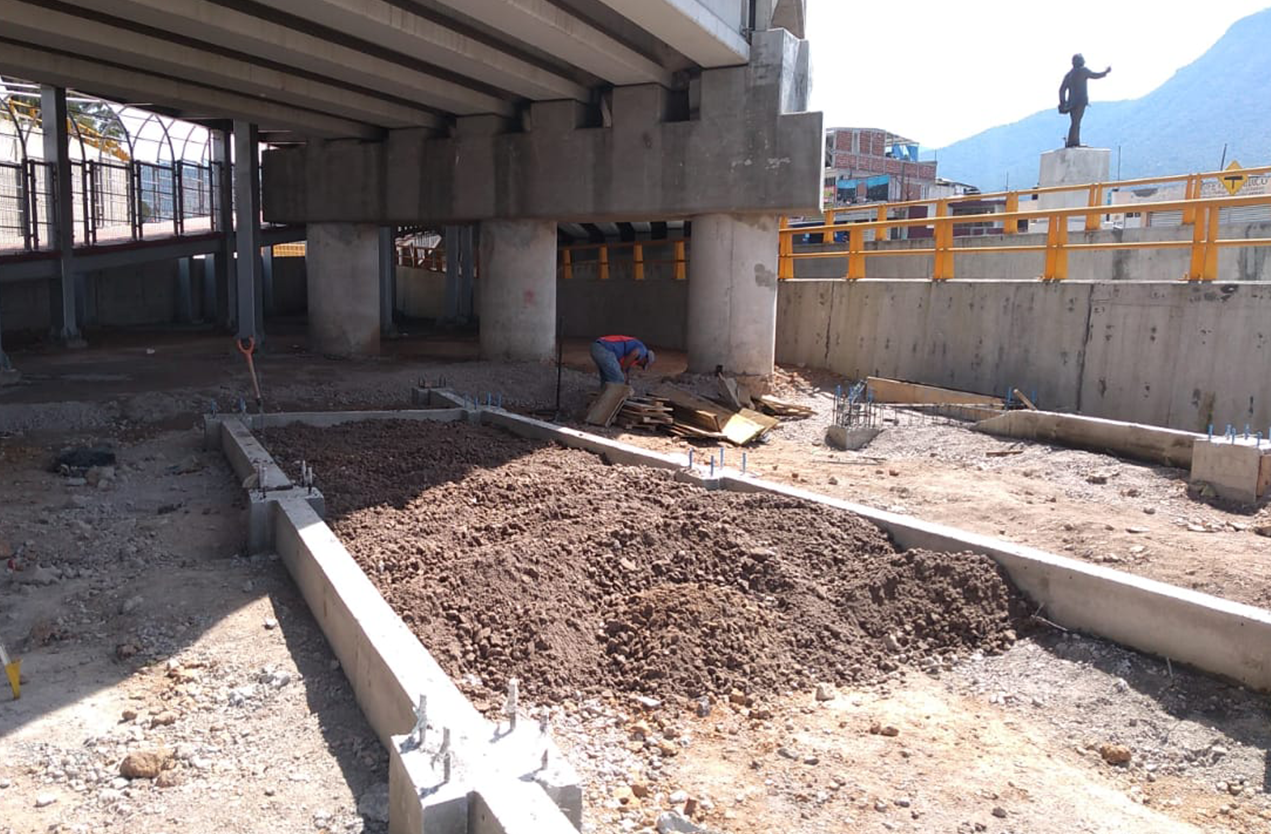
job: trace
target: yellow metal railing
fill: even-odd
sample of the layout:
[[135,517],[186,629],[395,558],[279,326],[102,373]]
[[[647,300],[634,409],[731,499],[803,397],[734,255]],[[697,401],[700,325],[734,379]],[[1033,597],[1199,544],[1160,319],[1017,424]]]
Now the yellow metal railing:
[[[1219,219],[1222,209],[1264,205],[1271,206],[1271,194],[1213,198],[1199,198],[1201,181],[1216,174],[1198,174],[1077,187],[1089,191],[1090,204],[1084,206],[1018,211],[1018,195],[1075,190],[1067,187],[880,205],[876,219],[836,225],[834,216],[845,211],[827,212],[824,225],[793,227],[783,220],[779,236],[779,279],[794,279],[797,259],[847,259],[846,280],[864,279],[866,261],[873,257],[933,255],[931,280],[948,280],[954,278],[954,258],[957,253],[978,254],[1037,251],[1045,253],[1041,280],[1058,281],[1068,277],[1068,254],[1073,251],[1190,248],[1191,256],[1185,281],[1214,281],[1217,276],[1217,252],[1224,247],[1271,247],[1271,238],[1245,238],[1223,239],[1219,237]],[[1175,212],[1181,212],[1185,223],[1193,226],[1192,240],[1176,240],[1094,243],[1068,243],[1069,218],[1085,216],[1085,230],[1099,229],[1099,216],[1109,214]],[[958,248],[954,246],[954,225],[1004,222],[1004,234],[1016,232],[1020,220],[1047,220],[1047,236],[1044,244],[995,245]],[[1107,188],[1166,182],[1187,182],[1184,200],[1102,205],[1103,193]],[[878,241],[891,228],[932,227],[932,247],[865,250],[866,231],[873,231]],[[847,250],[794,252],[794,237],[811,234],[830,235],[848,233]],[[1007,212],[951,215],[950,204],[1005,196]],[[935,217],[918,218],[886,218],[891,208],[935,204]],[[1240,170],[1244,175],[1271,171],[1271,166]]]
[[[560,257],[560,274],[563,280],[573,280],[576,270],[594,268],[598,279],[602,281],[610,280],[610,256],[613,250],[631,250],[632,271],[634,280],[641,281],[645,279],[645,266],[651,264],[674,264],[674,280],[687,280],[687,261],[685,239],[672,240],[659,240],[572,244],[559,247]],[[673,254],[672,258],[647,258],[644,251],[647,246],[672,246]],[[595,260],[575,261],[575,252],[596,252]]]

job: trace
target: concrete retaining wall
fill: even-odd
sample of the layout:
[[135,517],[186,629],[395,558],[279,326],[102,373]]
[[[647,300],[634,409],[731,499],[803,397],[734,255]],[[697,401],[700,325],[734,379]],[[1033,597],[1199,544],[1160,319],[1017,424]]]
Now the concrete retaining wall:
[[794,281],[781,284],[778,310],[777,361],[829,369],[857,379],[873,375],[1002,395],[1012,386],[1037,396],[1038,407],[1201,432],[1211,423],[1267,427],[1271,422],[1271,389],[1257,382],[1271,377],[1271,285],[1252,283],[1199,285],[1174,282],[1085,283],[1046,284],[1035,281],[971,281],[931,282],[866,280],[857,282]]
[[[629,250],[617,250],[610,255],[610,276],[608,280],[598,280],[598,270],[591,259],[575,259],[572,279],[557,281],[557,314],[563,319],[564,336],[590,338],[609,333],[633,335],[656,347],[684,350],[686,343],[688,282],[674,280],[674,264],[646,263],[644,280],[635,282]],[[644,253],[646,259],[673,258],[673,245],[646,245]]]
[[[1071,252],[1069,256],[1069,279],[1087,281],[1149,281],[1178,280],[1185,276],[1191,254],[1189,248]],[[955,254],[955,278],[962,280],[1017,280],[1041,275],[1044,252],[996,253],[975,254],[975,249],[986,246],[1045,245],[1046,235],[1042,233],[955,238],[955,247],[966,252]],[[1220,250],[1218,281],[1271,281],[1271,247],[1243,249],[1231,248]],[[1192,227],[1175,226],[1135,229],[1070,232],[1069,243],[1124,243],[1148,241],[1191,241]],[[866,277],[873,279],[930,279],[932,267],[931,254],[917,254],[910,257],[897,256],[872,258],[866,260]],[[838,279],[846,275],[846,259],[799,259],[794,267],[796,279]],[[1223,239],[1271,237],[1271,223],[1225,224],[1219,228]],[[866,243],[867,250],[903,251],[930,248],[933,241],[929,238]],[[796,252],[846,250],[846,244],[831,246],[796,246]]]

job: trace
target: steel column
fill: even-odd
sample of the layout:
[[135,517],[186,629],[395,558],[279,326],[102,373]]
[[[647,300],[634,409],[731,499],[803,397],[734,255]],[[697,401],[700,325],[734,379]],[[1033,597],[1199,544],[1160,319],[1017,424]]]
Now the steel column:
[[236,326],[238,339],[253,338],[259,343],[263,336],[263,287],[259,277],[260,237],[260,204],[258,138],[256,125],[248,122],[234,121],[234,170],[235,218],[237,262],[236,269]]
[[394,318],[396,280],[396,252],[395,227],[385,226],[378,230],[379,268],[380,328],[382,336],[390,336],[395,333]]
[[70,345],[81,343],[77,313],[77,284],[73,258],[74,234],[74,213],[68,131],[68,114],[65,87],[41,86],[41,115],[45,162],[52,164],[50,191],[53,197],[49,216],[52,226],[53,243],[58,251],[58,275],[52,283],[50,295],[51,330],[54,340]]

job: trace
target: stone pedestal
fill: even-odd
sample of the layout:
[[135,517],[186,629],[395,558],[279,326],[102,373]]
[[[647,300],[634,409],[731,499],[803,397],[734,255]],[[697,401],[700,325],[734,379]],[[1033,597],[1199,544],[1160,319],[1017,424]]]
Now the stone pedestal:
[[521,361],[553,360],[556,347],[557,225],[553,220],[483,221],[480,231],[480,285],[479,312],[480,354],[483,359]]
[[339,357],[373,355],[379,353],[381,320],[379,285],[380,276],[379,227],[367,224],[310,223],[307,230],[306,264],[310,350],[315,353]]
[[[1108,181],[1110,168],[1110,149],[1078,147],[1058,149],[1041,154],[1038,182],[1039,187],[1064,186],[1077,186]],[[1089,191],[1079,190],[1039,195],[1036,205],[1036,209],[1059,208],[1085,206],[1089,203]],[[1085,216],[1070,216],[1069,221],[1069,231],[1075,231],[1085,229]],[[1046,229],[1046,220],[1036,224],[1030,224],[1030,231]]]
[[710,373],[720,365],[729,376],[771,376],[774,367],[777,290],[778,222],[776,216],[713,214],[693,217],[689,270],[687,346],[689,372]]
[[1209,484],[1220,497],[1248,504],[1256,503],[1271,487],[1271,444],[1256,437],[1249,437],[1239,434],[1232,438],[1199,439],[1194,442],[1190,482]]

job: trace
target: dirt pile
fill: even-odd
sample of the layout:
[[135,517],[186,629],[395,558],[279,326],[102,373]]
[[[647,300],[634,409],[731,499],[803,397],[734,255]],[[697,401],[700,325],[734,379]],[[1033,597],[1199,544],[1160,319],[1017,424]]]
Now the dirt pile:
[[601,465],[594,456],[470,425],[379,422],[324,429],[297,427],[266,432],[262,439],[285,468],[304,458],[316,468],[332,526],[386,598],[456,680],[475,674],[492,692],[517,675],[528,698],[542,702],[605,689],[690,697],[740,690],[757,693],[807,686],[818,680],[857,681],[937,655],[1008,646],[1023,612],[1020,599],[990,559],[968,554],[898,553],[881,530],[848,513],[779,496],[709,492],[675,481],[669,472]]

